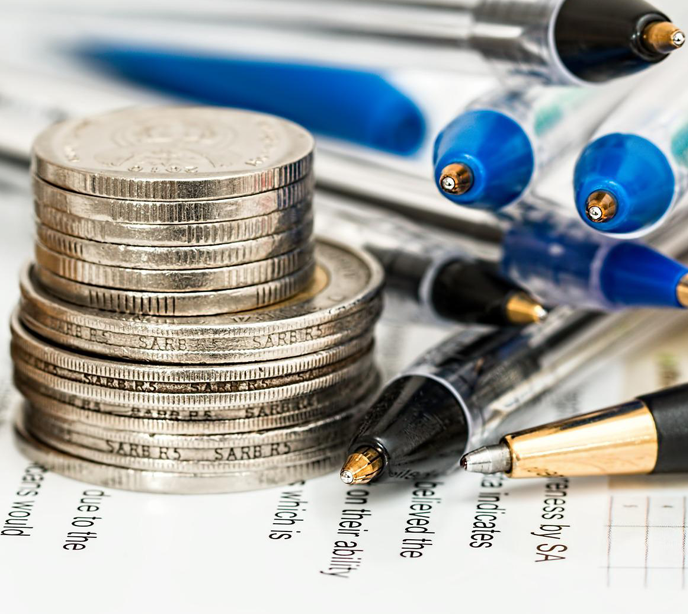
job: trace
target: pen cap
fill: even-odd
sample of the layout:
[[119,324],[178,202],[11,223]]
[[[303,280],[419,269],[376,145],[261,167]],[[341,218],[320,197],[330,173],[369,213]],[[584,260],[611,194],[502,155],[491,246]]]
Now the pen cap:
[[350,448],[350,453],[363,446],[369,445],[381,450],[385,458],[385,469],[377,480],[411,480],[435,477],[455,468],[465,451],[469,433],[464,410],[452,392],[437,380],[420,375],[401,376],[385,388],[362,422]]
[[[666,156],[656,145],[646,138],[632,134],[612,133],[591,142],[582,153],[576,165],[574,177],[574,185],[577,211],[587,225],[600,232],[621,236],[644,234],[661,221],[670,210],[674,202],[676,182],[672,167]],[[616,212],[612,218],[601,222],[594,222],[588,219],[586,212],[589,197],[598,190],[611,194],[616,201]]]
[[683,308],[677,296],[677,288],[682,278],[688,274],[688,268],[674,259],[668,257],[645,245],[629,242],[622,242],[615,245],[609,250],[600,270],[600,289],[610,303],[625,307],[652,307]]
[[313,132],[401,155],[413,154],[421,145],[425,136],[425,119],[419,107],[409,98],[380,75],[360,70],[224,56],[197,55],[147,48],[130,48],[108,43],[83,49],[81,54],[128,79],[210,104],[245,108],[275,114],[299,123]]
[[671,20],[644,0],[564,0],[557,16],[553,31],[554,41],[560,60],[568,70],[581,80],[591,82],[603,82],[645,69],[648,65],[662,61],[667,56],[651,50],[643,44],[642,37],[645,27],[654,22],[666,22]]
[[452,194],[442,191],[443,195],[456,204],[483,209],[498,210],[514,202],[523,195],[531,181],[535,166],[535,157],[533,147],[528,136],[522,127],[506,114],[490,110],[471,110],[460,115],[445,127],[436,140],[434,150],[435,180],[439,188],[443,169],[451,164],[463,164],[470,169],[472,176],[472,186],[464,194]]

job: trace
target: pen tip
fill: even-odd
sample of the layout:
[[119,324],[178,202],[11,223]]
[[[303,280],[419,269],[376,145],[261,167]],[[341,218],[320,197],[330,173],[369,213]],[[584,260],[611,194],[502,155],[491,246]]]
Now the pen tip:
[[664,55],[668,54],[680,48],[685,44],[686,36],[684,32],[673,24],[669,22],[653,22],[646,27],[643,32],[642,37],[645,44],[652,52]]
[[461,469],[471,472],[487,474],[510,472],[511,467],[511,457],[509,449],[507,445],[500,443],[500,444],[489,446],[479,448],[464,455],[460,462]]
[[688,274],[683,276],[679,282],[676,291],[677,299],[680,305],[685,308],[688,308]]
[[349,455],[340,472],[340,478],[344,484],[365,484],[370,482],[380,474],[384,468],[384,456],[379,450],[371,446],[366,446],[357,449],[356,451]]
[[442,169],[439,181],[440,188],[444,193],[452,195],[460,195],[464,194],[470,190],[473,184],[473,174],[470,168],[466,165],[462,163],[454,163],[446,166]]
[[602,223],[613,219],[617,212],[617,199],[610,193],[603,190],[599,190],[591,193],[586,202],[586,215],[588,219],[594,223]]
[[548,312],[538,301],[528,294],[524,292],[516,292],[508,299],[505,310],[507,318],[513,325],[524,325],[534,323],[539,323],[546,319]]

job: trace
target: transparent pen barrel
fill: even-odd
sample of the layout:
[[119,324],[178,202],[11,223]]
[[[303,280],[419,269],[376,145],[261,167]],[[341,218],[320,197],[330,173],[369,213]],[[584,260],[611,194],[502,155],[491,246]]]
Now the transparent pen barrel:
[[364,2],[360,0],[282,2],[278,0],[252,0],[225,3],[216,18],[232,21],[224,25],[230,34],[227,44],[242,48],[244,53],[261,56],[279,55],[280,59],[298,59],[338,65],[395,68],[420,67],[431,69],[484,74],[493,71],[557,83],[578,82],[560,62],[553,41],[553,21],[563,0],[464,0],[453,2]]
[[603,124],[595,134],[592,140],[597,140],[613,134],[634,135],[648,141],[662,153],[671,167],[675,181],[674,196],[672,206],[683,200],[688,190],[688,91],[682,84],[688,72],[688,62],[683,58],[676,58],[662,66],[656,68],[649,78],[641,81],[628,98]]
[[[511,356],[502,357],[499,366],[486,375],[483,381],[464,392],[464,405],[474,427],[469,448],[491,440],[493,434],[507,418],[514,424],[513,414],[575,373],[584,373],[587,368],[592,368],[623,353],[628,353],[677,326],[681,314],[671,313],[659,318],[651,311],[627,312],[611,315],[576,312],[561,307],[547,323],[534,328],[527,343],[515,343]],[[525,414],[523,419],[532,419]]]
[[512,88],[506,91],[502,88],[474,101],[469,108],[473,110],[491,110],[504,114],[518,123],[526,133],[533,147],[536,163],[536,169],[543,170],[569,152],[582,146],[609,115],[621,99],[630,89],[630,85],[626,82],[602,87],[582,88],[561,86],[555,87],[537,86]]
[[[466,252],[434,232],[426,231],[400,216],[368,206],[358,206],[348,201],[340,202],[320,194],[316,199],[316,233],[321,236],[328,237],[369,251],[380,260],[387,273],[388,288],[393,291],[403,287],[403,296],[398,299],[413,299],[413,315],[418,317],[417,308],[429,314],[434,314],[431,297],[432,285],[440,268],[451,260],[463,260],[469,257]],[[409,316],[410,312],[406,311],[405,315]]]

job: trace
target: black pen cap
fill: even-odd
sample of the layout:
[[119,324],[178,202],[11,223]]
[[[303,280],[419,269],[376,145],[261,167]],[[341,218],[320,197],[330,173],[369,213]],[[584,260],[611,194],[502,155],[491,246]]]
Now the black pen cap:
[[466,449],[469,433],[465,414],[461,405],[450,389],[430,377],[418,375],[401,376],[387,386],[364,419],[349,449],[350,454],[363,447],[370,446],[381,452],[384,458],[384,468],[375,481],[396,480],[418,480],[437,477],[457,466]]
[[667,56],[649,48],[643,41],[645,29],[653,23],[670,21],[668,17],[643,0],[565,0],[557,16],[554,31],[554,40],[559,57],[568,70],[581,80],[589,82],[603,82],[635,73],[662,60]]

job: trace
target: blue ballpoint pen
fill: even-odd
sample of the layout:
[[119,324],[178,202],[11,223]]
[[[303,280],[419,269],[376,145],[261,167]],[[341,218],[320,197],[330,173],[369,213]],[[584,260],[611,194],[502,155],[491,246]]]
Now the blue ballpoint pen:
[[160,90],[209,104],[238,107],[275,114],[296,122],[316,133],[352,142],[396,154],[411,155],[421,146],[425,135],[425,119],[419,107],[407,96],[378,74],[359,70],[226,56],[197,55],[169,50],[103,43],[89,46],[79,50],[80,55],[127,79]]
[[[588,229],[575,218],[556,213],[559,204],[531,198],[517,207],[509,217],[498,247],[475,258],[466,257],[470,249],[461,236],[446,235],[375,209],[372,203],[363,204],[349,199],[319,193],[315,200],[319,232],[368,249],[382,261],[388,275],[388,289],[396,294],[413,295],[424,312],[461,322],[475,322],[505,325],[518,323],[507,300],[519,289],[522,316],[528,313],[530,317],[521,319],[520,324],[537,319],[532,317],[538,310],[544,315],[545,311],[522,290],[527,290],[548,307],[565,306],[602,311],[616,311],[628,308],[649,307],[682,309],[688,306],[688,267],[650,247],[632,242],[621,243],[604,237]],[[503,279],[502,285],[485,277],[491,271],[493,280]],[[489,308],[503,303],[504,309]],[[497,319],[495,313],[507,314]],[[508,283],[517,284],[509,290]]]
[[642,86],[601,126],[594,139],[584,150],[577,162],[574,179],[577,210],[584,222],[599,232],[622,238],[642,236],[651,232],[666,221],[688,193],[688,92],[680,85],[688,72],[688,63],[683,60],[666,65],[642,82]]
[[551,88],[541,87],[500,90],[478,99],[446,126],[436,139],[434,153],[434,176],[438,188],[443,195],[456,204],[482,209],[497,210],[515,203],[526,195],[536,176],[566,153],[583,144],[614,107],[628,89],[628,83],[612,87],[585,89],[559,87]]
[[565,305],[593,310],[614,311],[626,308],[688,308],[688,267],[648,246],[639,243],[614,241],[590,230],[578,221],[549,210],[548,204],[537,203],[537,207],[524,207],[520,219],[509,228],[503,239],[503,255],[500,265],[501,273],[530,290],[548,306]]

